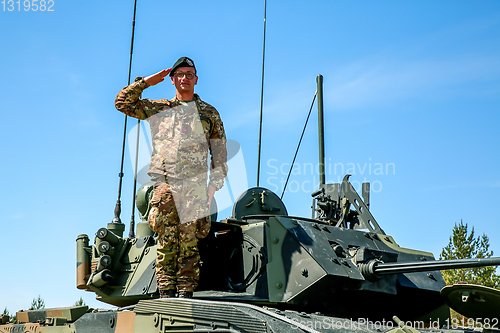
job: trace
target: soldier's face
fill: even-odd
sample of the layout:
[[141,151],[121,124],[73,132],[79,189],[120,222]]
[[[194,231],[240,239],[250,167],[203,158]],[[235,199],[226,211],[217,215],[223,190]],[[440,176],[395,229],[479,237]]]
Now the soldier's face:
[[[193,67],[180,67],[176,69],[176,70],[173,76],[171,78],[173,86],[174,84],[175,86],[177,91],[182,92],[192,92],[194,91],[194,87],[197,83],[198,78],[195,73],[195,71]],[[179,73],[177,72],[187,73],[189,72],[195,74],[195,75],[192,79],[188,79],[186,75],[185,75],[181,77],[180,78],[175,75],[175,73]]]

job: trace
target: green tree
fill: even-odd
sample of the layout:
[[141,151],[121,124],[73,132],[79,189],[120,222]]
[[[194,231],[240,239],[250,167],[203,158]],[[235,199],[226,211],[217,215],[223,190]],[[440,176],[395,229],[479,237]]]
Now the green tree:
[[42,299],[40,295],[39,295],[37,299],[35,297],[32,301],[30,308],[30,310],[44,309],[45,308],[45,304],[43,299]]
[[16,321],[17,319],[17,315],[13,315],[13,317],[9,312],[7,308],[6,306],[2,314],[6,316],[9,316],[9,322],[12,323]]
[[[9,322],[10,320],[10,314],[6,307],[5,306],[4,312],[3,310],[2,316],[6,316],[9,317]],[[1,323],[0,321],[0,324],[2,324],[3,320],[3,318]]]
[[[438,259],[445,259],[443,260],[454,259],[481,258],[490,258],[494,252],[489,250],[489,238],[484,234],[476,237],[473,226],[469,235],[468,226],[461,221],[454,226],[452,236],[450,236],[449,243],[442,251]],[[500,275],[496,275],[496,267],[489,266],[487,267],[482,267],[465,269],[447,270],[441,272],[447,285],[449,285],[460,282],[464,282],[492,287],[496,288],[500,287]]]
[[80,297],[80,299],[76,302],[75,302],[74,306],[83,306],[87,305],[84,301],[82,297]]

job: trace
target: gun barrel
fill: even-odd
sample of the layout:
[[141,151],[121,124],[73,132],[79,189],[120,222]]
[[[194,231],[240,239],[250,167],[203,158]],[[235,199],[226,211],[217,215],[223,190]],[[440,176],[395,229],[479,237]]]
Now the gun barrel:
[[453,269],[468,268],[500,265],[500,257],[495,257],[493,258],[480,258],[466,259],[444,260],[410,262],[388,263],[376,263],[373,267],[373,273],[376,275],[383,275],[405,273],[428,271]]

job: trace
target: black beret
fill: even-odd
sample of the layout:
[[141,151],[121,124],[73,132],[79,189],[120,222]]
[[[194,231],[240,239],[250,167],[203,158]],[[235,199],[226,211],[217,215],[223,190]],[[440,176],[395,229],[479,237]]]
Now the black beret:
[[170,73],[170,76],[174,76],[172,75],[174,74],[176,69],[180,67],[192,67],[196,70],[193,60],[187,57],[181,57],[175,62]]

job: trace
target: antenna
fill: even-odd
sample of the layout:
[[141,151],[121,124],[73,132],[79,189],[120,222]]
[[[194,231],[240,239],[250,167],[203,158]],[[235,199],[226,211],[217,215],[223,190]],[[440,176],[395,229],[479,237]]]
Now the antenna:
[[266,29],[266,20],[267,4],[267,0],[265,0],[264,17],[263,41],[263,45],[262,66],[261,91],[260,112],[259,136],[258,145],[257,178],[257,187],[259,186],[260,168],[261,143],[262,126],[263,108],[263,102],[264,80],[264,75],[265,55],[265,51]]
[[[128,117],[129,116],[125,115],[124,125],[123,138],[121,158],[121,163],[119,177],[119,182],[118,197],[114,212],[114,218],[111,223],[122,223],[120,218],[121,210],[121,196],[123,175],[124,175],[123,171],[124,159],[126,143],[126,139],[127,121]],[[134,0],[134,9],[132,25],[132,29],[131,44],[129,66],[128,81],[128,85],[130,85],[131,77],[131,71],[132,61],[133,49],[135,30],[135,26],[136,8],[137,0]]]
[[320,189],[325,183],[325,160],[324,137],[323,104],[323,77],[320,73],[316,78],[317,83],[318,105],[318,126],[319,148],[319,167],[320,185]]

